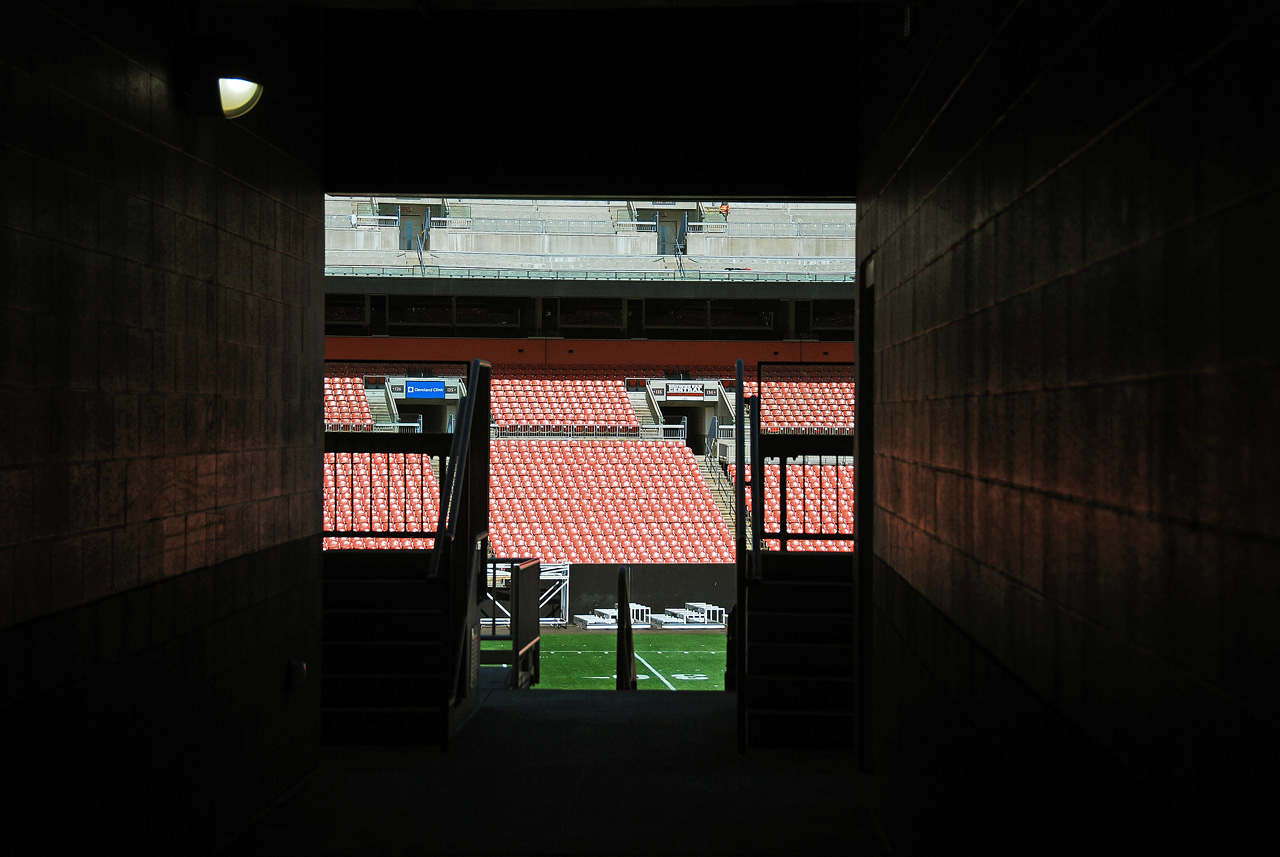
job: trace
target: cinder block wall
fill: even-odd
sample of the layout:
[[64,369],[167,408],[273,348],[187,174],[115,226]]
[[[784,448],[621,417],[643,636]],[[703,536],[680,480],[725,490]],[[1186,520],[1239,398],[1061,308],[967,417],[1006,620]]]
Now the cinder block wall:
[[859,256],[875,264],[875,503],[876,787],[891,833],[907,851],[968,830],[976,837],[1039,830],[1037,843],[1112,830],[1129,837],[1236,836],[1269,815],[1280,757],[1280,637],[1279,374],[1273,314],[1280,156],[1263,123],[1280,97],[1273,61],[1277,16],[1262,4],[1188,10],[1157,3],[918,3],[861,9],[859,84]]
[[[315,767],[318,746],[319,568],[322,322],[322,196],[306,112],[307,46],[318,47],[315,26],[298,21],[288,30],[291,74],[275,75],[257,112],[238,122],[196,115],[189,95],[198,40],[214,31],[193,4],[112,4],[100,11],[28,4],[7,22],[0,62],[0,177],[0,390],[0,718],[5,777],[24,797],[5,805],[7,839],[43,842],[88,832],[100,846],[138,851],[209,848]],[[312,681],[291,689],[286,668],[291,658],[311,662]]]

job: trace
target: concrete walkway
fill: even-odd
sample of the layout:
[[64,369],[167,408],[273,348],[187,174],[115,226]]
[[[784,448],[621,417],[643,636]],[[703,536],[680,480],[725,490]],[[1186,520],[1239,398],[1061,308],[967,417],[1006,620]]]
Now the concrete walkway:
[[223,850],[227,855],[494,854],[510,855],[583,854],[885,854],[859,792],[851,755],[824,751],[736,751],[735,694],[723,692],[510,691],[485,689],[481,708],[444,753],[434,747],[324,747],[322,768],[300,789]]

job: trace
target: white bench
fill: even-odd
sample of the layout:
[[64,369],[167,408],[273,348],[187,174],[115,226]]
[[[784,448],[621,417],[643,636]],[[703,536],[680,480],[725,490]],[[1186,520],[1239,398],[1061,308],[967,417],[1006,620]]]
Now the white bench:
[[725,608],[702,602],[688,602],[685,607],[700,614],[705,622],[724,624],[727,620],[727,612]]

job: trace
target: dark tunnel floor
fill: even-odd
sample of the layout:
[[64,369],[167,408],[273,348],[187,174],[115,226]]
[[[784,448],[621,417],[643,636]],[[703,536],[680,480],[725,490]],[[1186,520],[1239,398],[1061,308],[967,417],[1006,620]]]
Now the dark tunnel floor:
[[481,708],[444,753],[437,748],[325,746],[320,768],[295,795],[281,803],[222,851],[227,855],[336,854],[680,854],[885,853],[859,790],[852,754],[826,751],[736,750],[734,693],[631,694],[595,691],[484,691]]

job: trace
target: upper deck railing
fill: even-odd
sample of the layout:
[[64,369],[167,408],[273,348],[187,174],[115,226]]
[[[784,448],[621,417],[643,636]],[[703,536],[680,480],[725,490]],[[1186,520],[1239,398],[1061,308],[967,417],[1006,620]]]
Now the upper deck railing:
[[[325,276],[409,277],[478,279],[659,281],[748,282],[853,282],[856,276],[852,270],[838,273],[782,272],[706,270],[687,268],[683,273],[678,270],[646,270],[531,269],[490,267],[450,267],[434,265],[412,266],[325,266]],[[853,267],[853,259],[849,258],[849,267]]]

